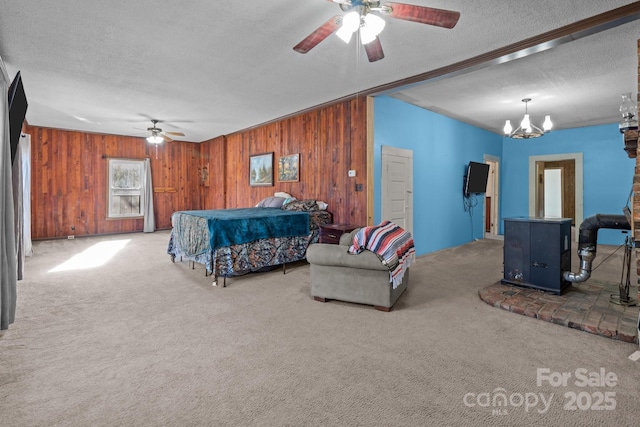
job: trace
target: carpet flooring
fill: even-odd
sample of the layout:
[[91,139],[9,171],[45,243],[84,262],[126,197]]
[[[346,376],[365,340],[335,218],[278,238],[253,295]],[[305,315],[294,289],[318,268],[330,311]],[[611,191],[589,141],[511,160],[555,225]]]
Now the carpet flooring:
[[[304,262],[289,265],[285,276],[280,269],[228,279],[226,288],[212,286],[201,265],[192,270],[189,263],[172,263],[166,252],[168,232],[34,242],[34,256],[27,260],[25,280],[19,282],[16,322],[0,334],[0,426],[474,426],[483,425],[574,426],[633,426],[640,420],[640,362],[630,359],[639,347],[491,307],[480,300],[478,291],[502,278],[502,241],[482,240],[419,257],[411,270],[411,284],[390,313],[379,312],[368,306],[338,302],[318,303],[310,295],[309,266]],[[67,265],[70,258],[97,251],[105,264],[92,266],[88,259],[80,260],[80,268]],[[594,279],[614,281],[620,277],[616,267],[595,270]],[[110,259],[104,255],[109,247],[121,248]]]

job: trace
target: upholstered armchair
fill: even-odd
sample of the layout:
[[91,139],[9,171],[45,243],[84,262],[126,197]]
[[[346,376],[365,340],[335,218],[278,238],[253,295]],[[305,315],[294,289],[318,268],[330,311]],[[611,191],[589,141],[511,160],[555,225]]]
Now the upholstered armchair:
[[375,306],[376,310],[389,311],[407,287],[409,277],[409,270],[405,270],[402,282],[394,289],[390,280],[390,270],[375,253],[366,250],[358,254],[351,254],[347,252],[353,240],[353,236],[359,229],[351,232],[343,234],[338,245],[332,244],[311,244],[307,250],[306,257],[311,269],[311,293],[315,300],[325,302],[332,299]]

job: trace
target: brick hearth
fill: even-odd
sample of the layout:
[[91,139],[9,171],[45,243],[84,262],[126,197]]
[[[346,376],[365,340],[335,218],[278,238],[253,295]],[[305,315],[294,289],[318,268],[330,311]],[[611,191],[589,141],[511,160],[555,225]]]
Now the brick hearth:
[[[587,284],[573,285],[565,290],[562,295],[556,295],[533,289],[507,285],[499,282],[484,288],[479,291],[480,298],[489,305],[518,314],[561,325],[598,335],[631,343],[639,343],[636,328],[640,308],[622,306],[610,302],[610,295],[619,295],[618,285],[595,281],[591,281]],[[634,294],[630,292],[632,299]]]

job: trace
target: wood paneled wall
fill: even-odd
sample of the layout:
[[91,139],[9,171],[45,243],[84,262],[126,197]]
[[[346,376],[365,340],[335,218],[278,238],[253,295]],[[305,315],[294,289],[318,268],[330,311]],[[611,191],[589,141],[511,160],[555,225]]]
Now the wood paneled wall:
[[[364,96],[249,130],[213,139],[200,144],[176,141],[159,145],[157,151],[142,138],[97,134],[29,126],[24,130],[32,136],[32,237],[36,239],[142,231],[143,219],[107,220],[107,158],[151,159],[153,188],[156,229],[170,229],[170,216],[174,211],[196,209],[218,209],[254,206],[258,201],[279,191],[287,192],[299,199],[315,199],[327,202],[335,223],[370,224],[367,212],[367,101]],[[274,152],[274,185],[269,187],[249,187],[249,155]],[[277,163],[279,156],[300,153],[300,180],[296,182],[277,182]],[[357,177],[347,177],[350,169],[356,170]],[[362,191],[356,191],[356,184],[362,184]],[[206,168],[208,176],[202,173]]]
[[[336,223],[368,224],[367,205],[367,97],[357,98],[245,131],[201,143],[202,162],[209,165],[210,175],[209,187],[203,187],[202,203],[203,209],[217,209],[253,206],[262,199],[280,191],[289,193],[299,199],[314,199],[326,201]],[[274,185],[269,187],[249,187],[249,155],[274,152]],[[277,182],[278,157],[300,153],[300,182]],[[347,177],[350,169],[356,170],[357,177]],[[356,191],[356,184],[362,184],[362,191]]]
[[32,235],[34,239],[118,233],[122,232],[141,231],[143,227],[143,219],[107,220],[107,190],[106,186],[107,170],[107,158],[119,158],[142,159],[149,156],[151,162],[153,186],[157,189],[171,188],[171,191],[154,192],[154,211],[157,229],[171,228],[170,217],[175,210],[200,209],[200,193],[198,168],[200,164],[199,144],[175,141],[159,145],[156,159],[156,148],[148,145],[143,138],[96,134],[28,126],[26,132],[31,135],[32,151]]

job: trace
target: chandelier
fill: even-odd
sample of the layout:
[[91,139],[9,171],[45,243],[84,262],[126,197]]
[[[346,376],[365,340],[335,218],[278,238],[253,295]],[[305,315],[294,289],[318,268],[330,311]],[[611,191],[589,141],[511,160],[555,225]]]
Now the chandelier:
[[531,100],[531,98],[526,98],[521,101],[525,103],[525,115],[517,129],[513,130],[510,120],[507,120],[503,129],[505,136],[516,139],[522,139],[537,138],[543,136],[545,133],[550,131],[553,125],[550,118],[550,115],[546,115],[542,125],[542,129],[532,123],[528,111],[528,104]]
[[638,130],[637,111],[637,105],[633,101],[631,97],[631,93],[627,92],[622,94],[622,103],[619,110],[622,114],[623,120],[619,125],[620,134],[630,130]]

